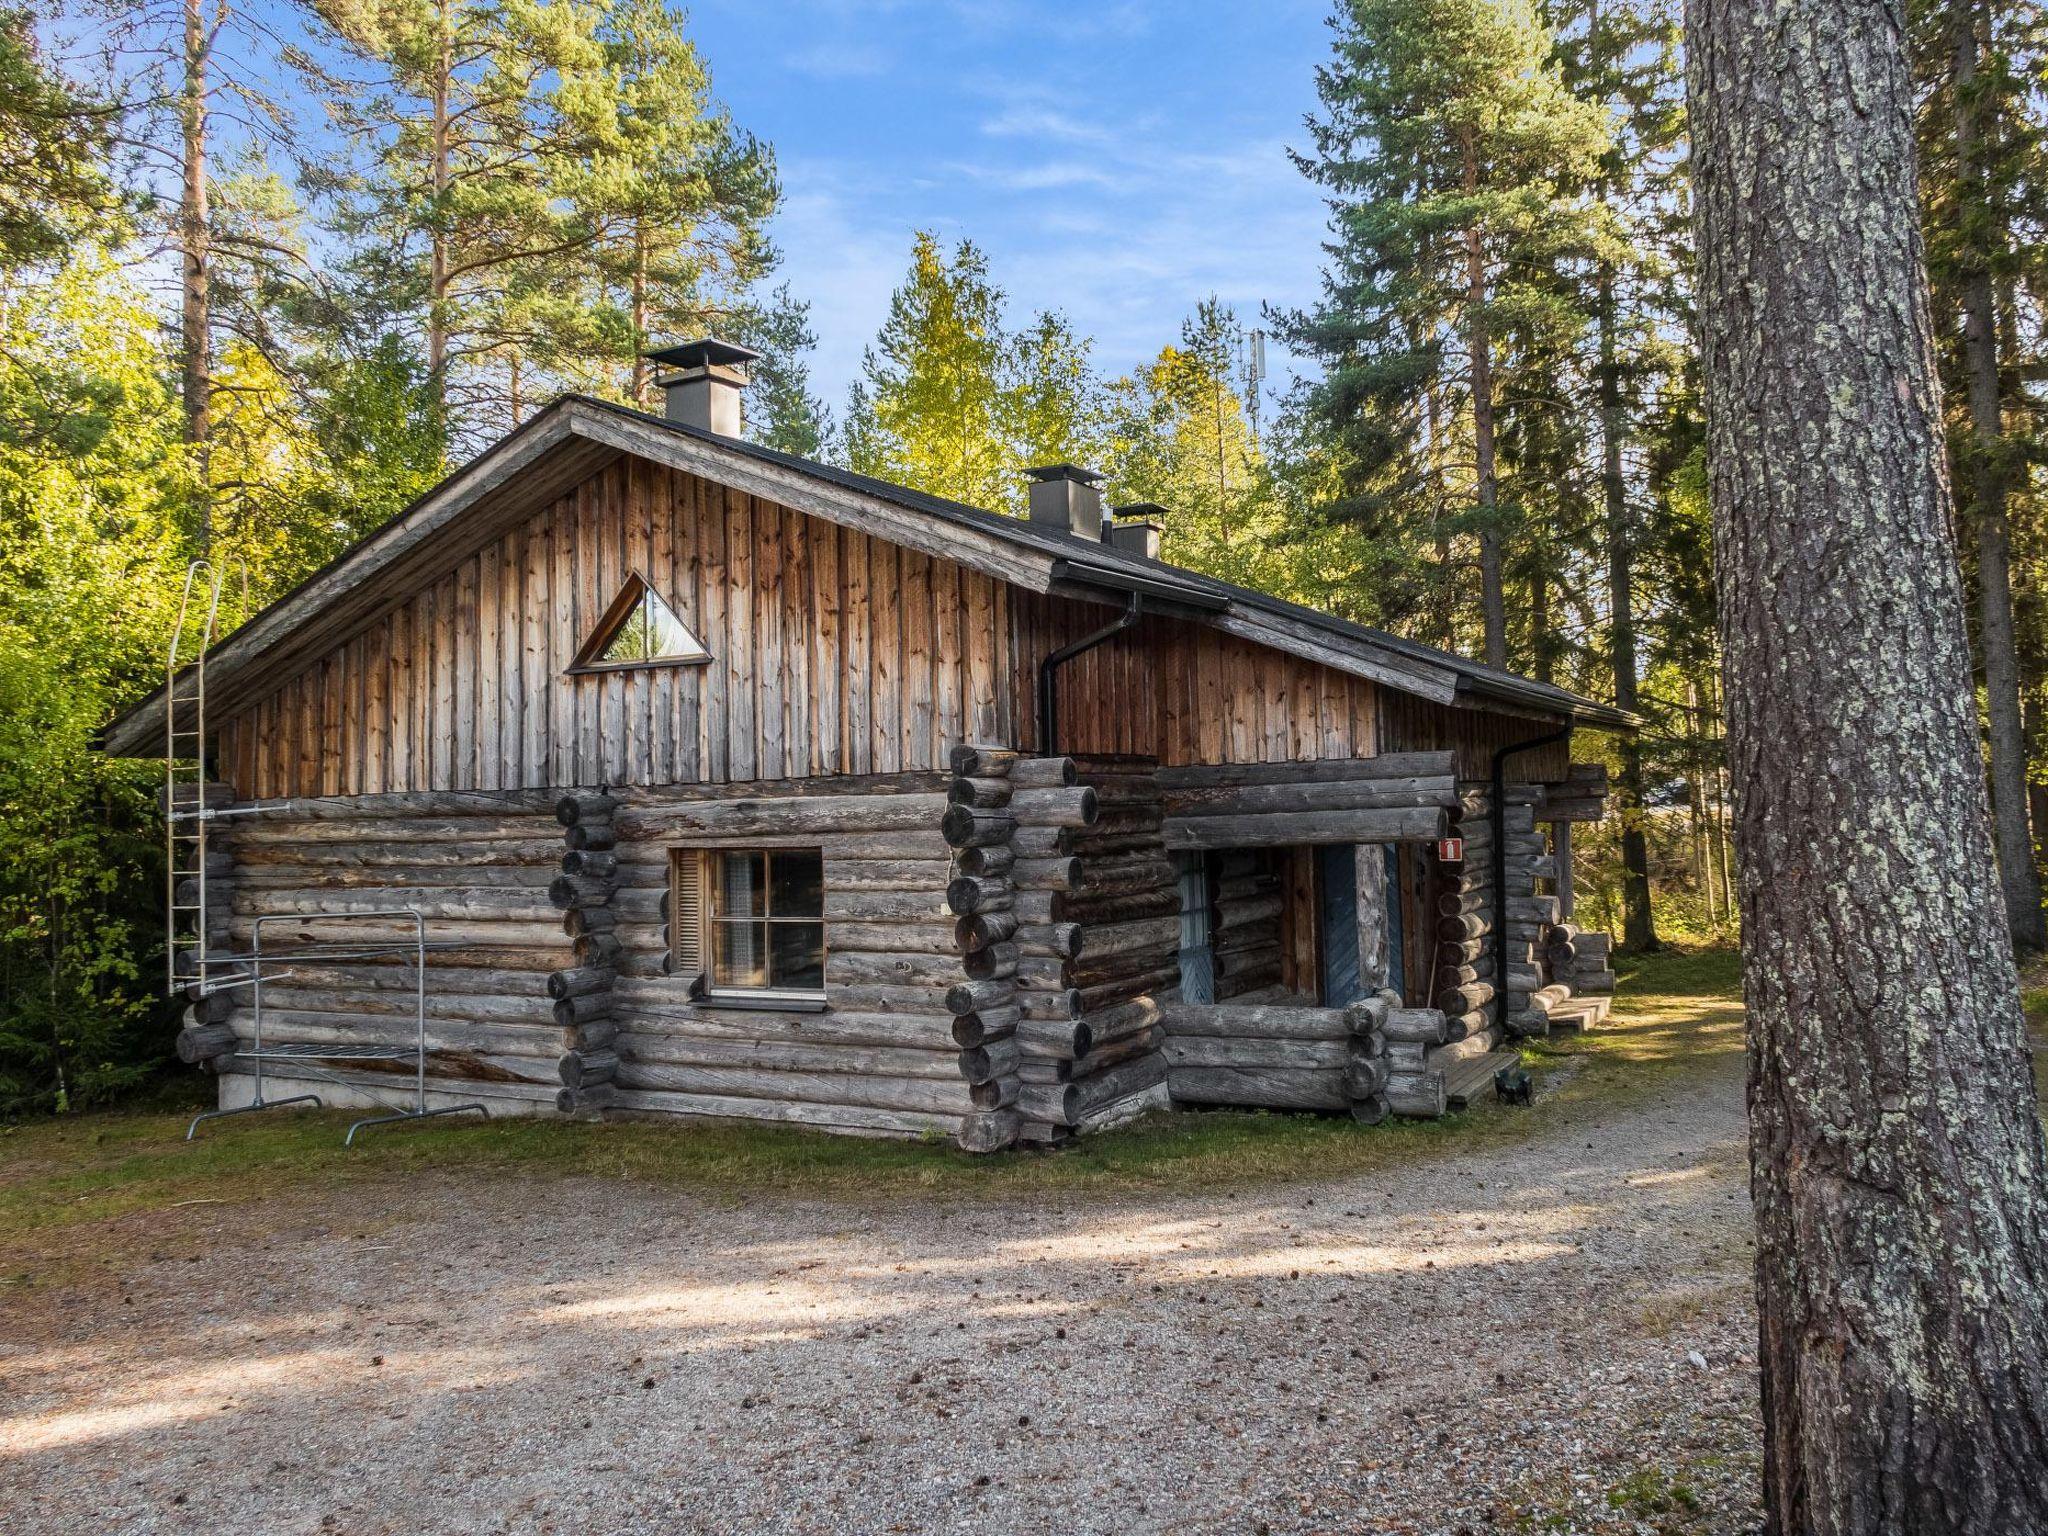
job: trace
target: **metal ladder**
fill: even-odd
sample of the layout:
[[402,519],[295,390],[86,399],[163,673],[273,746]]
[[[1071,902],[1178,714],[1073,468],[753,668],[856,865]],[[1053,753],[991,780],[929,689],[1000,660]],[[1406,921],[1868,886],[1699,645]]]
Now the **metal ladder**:
[[[205,993],[209,980],[206,926],[208,827],[213,810],[207,803],[205,684],[207,656],[218,624],[223,572],[202,557],[189,563],[167,652],[165,690],[166,985],[173,996],[190,987],[196,997]],[[195,645],[190,643],[196,593],[204,598],[204,615]],[[191,900],[180,900],[181,884],[191,880]]]

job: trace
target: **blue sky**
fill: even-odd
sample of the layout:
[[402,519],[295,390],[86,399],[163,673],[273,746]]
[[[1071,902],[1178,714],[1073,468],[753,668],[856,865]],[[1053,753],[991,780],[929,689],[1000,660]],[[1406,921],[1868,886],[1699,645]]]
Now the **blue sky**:
[[[776,146],[786,197],[774,229],[794,291],[810,300],[819,341],[813,379],[836,409],[906,267],[912,231],[922,227],[982,245],[1016,315],[1058,307],[1098,343],[1097,363],[1119,373],[1158,351],[1200,299],[1215,293],[1255,324],[1260,304],[1298,305],[1316,293],[1324,214],[1316,193],[1285,157],[1306,142],[1301,118],[1314,107],[1313,69],[1327,51],[1327,0],[1035,3],[1019,0],[695,0],[689,26],[736,121]],[[1288,361],[1276,347],[1270,361],[1277,377]]]

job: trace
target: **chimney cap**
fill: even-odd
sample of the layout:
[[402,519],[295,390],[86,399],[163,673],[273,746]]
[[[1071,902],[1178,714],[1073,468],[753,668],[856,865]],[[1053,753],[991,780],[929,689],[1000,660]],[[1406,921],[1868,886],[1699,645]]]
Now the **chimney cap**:
[[1078,465],[1063,462],[1054,464],[1026,468],[1024,472],[1031,480],[1042,483],[1066,480],[1086,485],[1098,484],[1107,478],[1103,473]]
[[650,351],[645,354],[647,361],[659,365],[688,369],[715,366],[739,366],[758,360],[763,354],[745,346],[708,336]]
[[1140,501],[1111,507],[1109,511],[1112,517],[1120,519],[1140,519],[1151,521],[1171,516],[1171,509],[1159,503],[1150,501]]

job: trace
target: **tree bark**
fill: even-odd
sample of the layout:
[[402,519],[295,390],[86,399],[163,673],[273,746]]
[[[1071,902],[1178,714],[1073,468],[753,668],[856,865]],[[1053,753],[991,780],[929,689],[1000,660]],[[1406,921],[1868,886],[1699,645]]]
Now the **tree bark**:
[[449,310],[451,279],[449,199],[452,183],[452,102],[454,59],[452,0],[437,0],[437,36],[433,80],[429,156],[429,172],[432,197],[429,266],[429,300],[427,322],[427,358],[430,386],[437,407],[445,411],[447,394],[446,368],[451,317]]
[[[2010,558],[2008,446],[2004,434],[1998,315],[1991,267],[1981,246],[1970,241],[1962,254],[1966,264],[1959,283],[1962,315],[1962,347],[1970,438],[1964,477],[1976,542],[1979,631],[1989,727],[1990,784],[1999,869],[2008,923],[2015,945],[2034,951],[2048,945],[2028,812],[2026,735],[2023,731]],[[1981,162],[1984,139],[1977,86],[1981,16],[1974,2],[1954,5],[1951,70],[1957,179],[1966,202],[1986,209],[2003,234],[2005,222],[1992,202]]]
[[210,450],[211,425],[210,218],[207,160],[208,108],[207,75],[211,41],[206,29],[201,0],[183,0],[184,67],[181,94],[182,183],[178,227],[181,267],[181,396],[184,442],[191,448],[199,502],[198,545],[203,552],[211,543]]
[[[1485,661],[1494,667],[1506,667],[1506,619],[1501,538],[1497,520],[1496,428],[1492,378],[1492,353],[1486,307],[1488,290],[1482,231],[1475,225],[1465,231],[1467,321],[1475,455]],[[1465,149],[1467,190],[1477,191],[1477,156],[1469,142]]]
[[2048,1531],[2048,1169],[2002,901],[1983,877],[1992,853],[1957,567],[1921,245],[1903,7],[1869,0],[1693,0],[1687,17],[1709,455],[1744,931],[1767,1525],[1775,1533]]
[[[1596,320],[1599,347],[1598,388],[1602,465],[1601,477],[1609,579],[1610,645],[1616,706],[1631,712],[1639,708],[1638,652],[1633,608],[1633,538],[1623,470],[1622,439],[1625,428],[1618,351],[1617,299],[1613,266],[1602,263],[1596,282]],[[1633,734],[1623,733],[1618,739],[1624,942],[1629,949],[1644,953],[1661,947],[1655,930],[1644,820],[1644,788],[1641,746]]]

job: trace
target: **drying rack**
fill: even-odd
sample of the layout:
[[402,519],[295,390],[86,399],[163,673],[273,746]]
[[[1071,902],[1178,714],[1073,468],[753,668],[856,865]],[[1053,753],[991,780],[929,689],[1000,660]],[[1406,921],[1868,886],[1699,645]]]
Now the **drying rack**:
[[[266,1095],[266,1063],[291,1063],[294,1078],[314,1077],[342,1086],[344,1081],[323,1064],[353,1061],[413,1065],[414,1107],[359,1119],[348,1127],[343,1145],[351,1147],[358,1130],[473,1111],[489,1118],[485,1105],[475,1102],[429,1108],[426,1097],[426,958],[432,946],[427,942],[424,916],[414,907],[376,910],[306,914],[267,914],[254,918],[249,953],[217,958],[247,968],[202,986],[201,995],[246,986],[250,991],[251,1039],[233,1054],[253,1066],[254,1098],[249,1104],[201,1113],[189,1125],[186,1138],[189,1142],[204,1121],[304,1103],[324,1105],[319,1095],[307,1092],[270,1100]],[[290,977],[292,963],[366,960],[410,956],[414,970],[414,1027],[412,1040],[387,1044],[349,1044],[334,1042],[265,1043],[263,985]],[[409,922],[412,939],[364,943],[302,941],[282,950],[264,947],[265,926],[374,920]],[[286,967],[266,973],[266,964]]]

